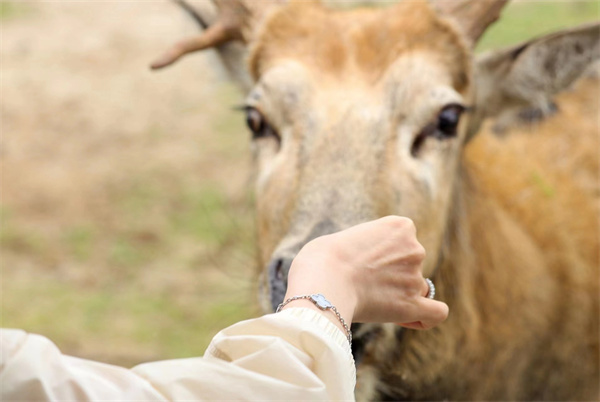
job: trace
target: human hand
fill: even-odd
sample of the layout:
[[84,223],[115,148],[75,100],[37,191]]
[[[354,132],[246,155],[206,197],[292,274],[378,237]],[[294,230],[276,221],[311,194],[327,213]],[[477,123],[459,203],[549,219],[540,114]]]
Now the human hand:
[[[337,233],[320,237],[306,244],[294,260],[289,272],[286,298],[304,294],[322,293],[338,310],[347,322],[394,322],[406,327],[417,329],[428,329],[444,321],[448,314],[448,307],[445,303],[427,298],[428,287],[422,275],[422,266],[425,256],[425,250],[416,239],[416,229],[411,219],[394,216],[390,216],[358,225]],[[285,307],[296,306],[315,307],[311,302],[299,300]]]

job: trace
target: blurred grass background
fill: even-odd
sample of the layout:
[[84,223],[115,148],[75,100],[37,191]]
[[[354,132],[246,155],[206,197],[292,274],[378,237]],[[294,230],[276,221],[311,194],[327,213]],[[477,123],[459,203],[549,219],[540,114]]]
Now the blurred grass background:
[[597,21],[600,17],[600,1],[574,0],[523,0],[517,1],[513,0],[503,11],[501,19],[489,29],[485,33],[478,44],[477,50],[482,51],[512,45],[531,38],[588,22]]
[[[176,39],[195,31],[194,25],[170,3],[96,3],[0,1],[2,90],[0,168],[1,326],[21,328],[50,337],[67,353],[128,366],[148,360],[200,355],[215,332],[233,322],[259,314],[256,304],[253,219],[249,143],[242,116],[230,109],[243,99],[220,70],[211,52],[195,56],[161,73],[149,73],[147,63]],[[506,46],[544,33],[600,18],[600,1],[515,1],[505,9],[502,19],[485,34],[477,50]]]

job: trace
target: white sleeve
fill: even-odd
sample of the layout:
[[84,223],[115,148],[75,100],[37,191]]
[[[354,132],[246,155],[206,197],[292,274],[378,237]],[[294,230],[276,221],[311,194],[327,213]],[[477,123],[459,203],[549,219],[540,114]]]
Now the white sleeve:
[[245,400],[354,400],[355,369],[348,343],[343,333],[323,315],[310,309],[290,308],[280,313],[238,323],[217,334],[203,357],[148,363],[128,369],[63,355],[48,339],[16,330],[1,330],[0,337],[2,352],[0,359],[0,401],[104,401]]

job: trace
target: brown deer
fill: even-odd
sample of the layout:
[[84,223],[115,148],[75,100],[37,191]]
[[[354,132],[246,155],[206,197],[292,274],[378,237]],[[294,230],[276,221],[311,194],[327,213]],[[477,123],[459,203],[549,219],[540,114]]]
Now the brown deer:
[[[357,400],[597,400],[599,396],[599,339],[598,112],[598,81],[588,80],[576,90],[562,94],[600,54],[600,25],[596,23],[548,35],[510,48],[475,57],[471,50],[487,27],[498,18],[505,0],[402,1],[390,7],[335,10],[313,1],[217,0],[192,7],[180,1],[207,30],[197,36],[178,43],[152,66],[158,69],[193,51],[216,47],[226,66],[248,94],[245,106],[257,171],[256,202],[261,281],[268,310],[282,301],[291,259],[309,239],[393,213],[413,219],[428,255],[423,272],[437,284],[437,297],[450,305],[450,318],[431,331],[406,330],[394,325],[355,324],[354,352],[358,370]],[[533,125],[499,136],[490,132],[486,119],[508,115],[527,106],[543,111],[543,118]],[[552,104],[559,110],[551,116]]]

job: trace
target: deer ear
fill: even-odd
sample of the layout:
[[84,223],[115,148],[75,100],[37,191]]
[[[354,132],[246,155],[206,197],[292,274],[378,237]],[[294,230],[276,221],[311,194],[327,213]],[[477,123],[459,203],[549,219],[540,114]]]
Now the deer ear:
[[473,46],[489,26],[495,22],[500,16],[501,11],[509,0],[429,0],[435,10],[442,16],[450,19],[466,37]]
[[475,91],[474,95],[475,115],[469,131],[470,135],[474,135],[485,117],[502,117],[503,114],[529,107],[537,108],[543,113],[551,110],[551,96],[567,88],[596,60],[600,59],[600,22],[565,30],[532,40],[511,48],[485,53],[477,58],[475,64]]

